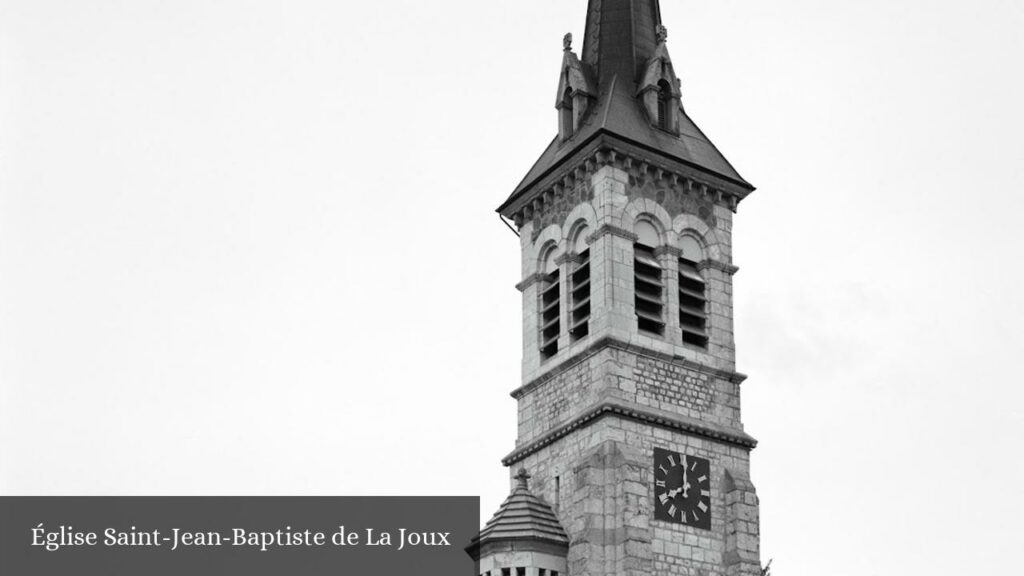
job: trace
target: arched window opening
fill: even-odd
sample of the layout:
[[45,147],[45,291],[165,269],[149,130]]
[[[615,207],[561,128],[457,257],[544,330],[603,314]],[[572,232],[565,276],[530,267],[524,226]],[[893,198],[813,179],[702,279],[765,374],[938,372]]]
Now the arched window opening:
[[558,350],[558,339],[560,332],[560,286],[559,269],[555,262],[554,249],[548,251],[543,263],[539,306],[540,342],[540,348],[542,359],[546,359],[555,355]]
[[639,330],[659,335],[663,334],[665,325],[663,314],[663,268],[657,260],[654,251],[659,242],[659,234],[650,222],[639,221],[633,229],[638,238],[634,246],[634,276],[635,310]]
[[639,220],[634,227],[634,232],[637,237],[637,243],[644,245],[653,249],[661,244],[660,238],[660,234],[653,224],[646,220]]
[[670,130],[671,109],[672,97],[670,86],[666,80],[662,79],[658,84],[657,123],[659,128],[666,130]]
[[699,270],[699,264],[703,259],[703,251],[699,242],[691,236],[682,236],[680,243],[682,254],[679,260],[679,318],[682,331],[682,339],[684,343],[700,347],[706,349],[708,343],[707,322],[707,316],[706,283]]
[[585,225],[577,232],[574,247],[576,259],[570,279],[570,323],[569,332],[573,341],[581,339],[589,334],[589,321],[591,310],[591,285],[589,247],[585,242],[589,231]]

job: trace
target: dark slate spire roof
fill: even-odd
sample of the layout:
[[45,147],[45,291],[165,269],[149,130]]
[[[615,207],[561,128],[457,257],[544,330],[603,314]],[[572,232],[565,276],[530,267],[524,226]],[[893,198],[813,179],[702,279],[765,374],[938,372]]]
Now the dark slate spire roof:
[[596,80],[599,92],[577,132],[563,142],[557,135],[511,195],[498,209],[502,214],[530,197],[531,187],[546,176],[556,171],[563,161],[582,149],[590,147],[595,140],[616,141],[648,151],[655,156],[680,163],[723,180],[747,192],[755,188],[744,180],[715,146],[683,110],[679,115],[679,135],[657,129],[647,117],[637,96],[638,84],[650,58],[655,55],[659,47],[657,28],[661,23],[659,0],[589,0],[582,61]]
[[496,513],[481,531],[478,537],[474,539],[469,549],[477,549],[489,543],[505,541],[528,542],[526,541],[541,542],[558,546],[568,546],[568,536],[549,506],[531,493],[528,487],[528,475],[524,469],[520,469],[517,478],[517,485]]
[[643,66],[653,54],[657,45],[656,29],[661,23],[659,0],[589,0],[582,60],[601,78],[602,85],[611,81],[618,74],[633,81],[637,79]]

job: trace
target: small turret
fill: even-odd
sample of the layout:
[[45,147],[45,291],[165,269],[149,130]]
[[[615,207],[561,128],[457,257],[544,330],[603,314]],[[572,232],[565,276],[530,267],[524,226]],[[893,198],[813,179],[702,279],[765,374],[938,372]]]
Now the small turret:
[[520,469],[516,477],[516,486],[496,513],[466,550],[479,564],[479,573],[484,576],[565,576],[567,572],[568,537],[551,508],[530,492],[528,484],[529,476],[525,469]]

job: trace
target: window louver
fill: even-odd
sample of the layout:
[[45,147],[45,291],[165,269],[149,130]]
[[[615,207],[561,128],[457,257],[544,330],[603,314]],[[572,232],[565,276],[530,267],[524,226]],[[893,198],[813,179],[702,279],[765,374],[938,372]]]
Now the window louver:
[[663,334],[665,324],[663,318],[663,294],[662,269],[654,255],[652,248],[637,243],[634,247],[634,274],[635,310],[639,329],[645,331],[657,334]]
[[683,342],[701,347],[706,347],[708,342],[706,304],[706,285],[697,268],[697,263],[686,259],[679,259],[679,318],[682,331]]
[[589,330],[591,283],[589,255],[589,251],[585,250],[579,256],[579,260],[576,264],[571,276],[570,309],[570,324],[569,333],[574,341],[589,335]]
[[560,305],[559,294],[560,288],[559,271],[555,270],[544,277],[541,290],[540,313],[540,350],[544,358],[549,358],[558,352],[558,339],[560,331]]

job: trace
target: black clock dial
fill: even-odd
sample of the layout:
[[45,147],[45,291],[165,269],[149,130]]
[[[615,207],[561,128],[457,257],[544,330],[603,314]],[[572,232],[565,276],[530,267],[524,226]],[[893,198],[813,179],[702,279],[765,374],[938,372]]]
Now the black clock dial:
[[682,454],[658,448],[654,448],[654,497],[655,519],[688,525],[703,529],[710,529],[711,519],[711,493],[710,464],[707,459]]

